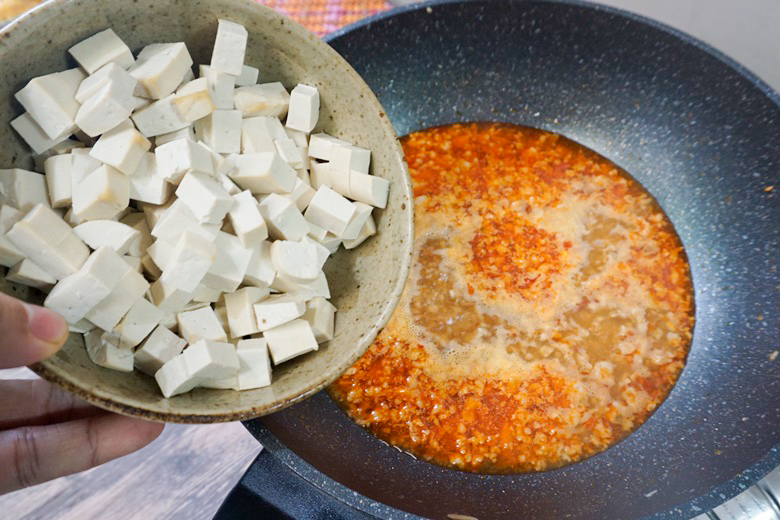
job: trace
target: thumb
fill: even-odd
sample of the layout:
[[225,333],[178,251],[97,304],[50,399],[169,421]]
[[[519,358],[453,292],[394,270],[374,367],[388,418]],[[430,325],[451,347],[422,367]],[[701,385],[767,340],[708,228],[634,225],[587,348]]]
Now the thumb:
[[43,307],[26,303],[0,292],[0,368],[8,368],[28,365],[44,359],[56,353],[63,346],[68,334],[68,326],[64,319],[53,311]]

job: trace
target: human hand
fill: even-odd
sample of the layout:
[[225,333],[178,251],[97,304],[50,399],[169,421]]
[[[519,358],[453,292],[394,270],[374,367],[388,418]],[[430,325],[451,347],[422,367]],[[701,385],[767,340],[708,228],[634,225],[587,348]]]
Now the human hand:
[[[60,389],[42,380],[0,380],[0,469],[0,494],[12,491],[91,468],[138,450],[156,438],[163,431],[163,425],[118,415],[93,407]],[[45,308],[24,303],[0,292],[0,368],[10,368],[31,364],[51,356],[61,348],[67,338],[68,328],[62,317]]]

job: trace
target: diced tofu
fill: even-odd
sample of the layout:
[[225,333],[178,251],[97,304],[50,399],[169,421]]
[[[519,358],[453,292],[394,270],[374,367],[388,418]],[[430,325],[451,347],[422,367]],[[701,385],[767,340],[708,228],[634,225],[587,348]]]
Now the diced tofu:
[[200,121],[204,142],[217,153],[239,153],[241,148],[241,139],[242,117],[240,111],[234,110],[216,110]]
[[[154,227],[160,219],[174,203],[177,199],[175,197],[171,197],[163,204],[159,205],[140,202],[136,204],[139,210],[143,212],[150,229],[153,229]],[[194,219],[195,216],[189,215]]]
[[338,236],[342,236],[352,218],[356,211],[355,205],[338,193],[326,186],[320,186],[305,212],[306,219],[316,225],[325,229]]
[[45,178],[52,208],[59,208],[71,206],[72,201],[71,197],[72,191],[71,169],[72,167],[72,155],[68,154],[50,156],[44,163]]
[[273,141],[282,140],[287,138],[284,128],[277,117],[261,116],[244,119],[242,122],[241,135],[241,152],[245,154],[269,152],[276,152],[276,147]]
[[298,130],[292,129],[288,127],[285,127],[285,132],[288,138],[293,140],[294,143],[300,148],[308,148],[308,133],[302,132]]
[[35,154],[42,154],[64,140],[68,139],[68,134],[65,133],[54,138],[50,138],[35,121],[29,113],[25,112],[10,122],[12,127],[22,138],[33,151]]
[[69,324],[69,331],[79,333],[84,334],[93,330],[96,328],[94,324],[91,324],[88,320],[84,319],[74,324]]
[[211,155],[206,149],[187,139],[179,139],[157,147],[155,151],[158,173],[167,181],[174,184],[178,184],[187,172],[203,173],[209,175],[214,175],[214,170]]
[[336,145],[331,147],[331,158],[329,163],[333,169],[344,171],[356,171],[364,174],[368,174],[370,159],[370,150],[350,145]]
[[311,238],[319,243],[322,243],[328,233],[328,231],[308,221],[309,227],[309,231],[306,236]]
[[144,107],[134,112],[131,118],[142,135],[146,137],[152,137],[170,133],[189,127],[192,123],[186,120],[174,105],[175,95],[171,94]]
[[150,289],[152,302],[161,310],[165,312],[171,311],[176,311],[182,308],[192,300],[192,294],[181,290],[164,283],[159,279],[151,285]]
[[371,175],[350,171],[350,198],[378,208],[385,208],[387,204],[389,189],[389,183],[386,179]]
[[35,171],[45,171],[44,164],[48,158],[59,155],[70,155],[73,149],[77,149],[84,148],[84,144],[79,141],[71,139],[66,139],[56,144],[42,153],[34,155],[33,159],[35,164]]
[[13,226],[17,222],[23,218],[24,214],[18,210],[8,205],[2,205],[0,208],[0,265],[7,267],[11,267],[25,259],[25,255],[4,236]]
[[[235,347],[229,343],[203,340],[192,345],[182,353],[187,371],[190,378],[197,379],[206,387],[208,383],[231,378],[236,378],[240,369],[240,365]],[[220,389],[227,386],[219,385]]]
[[104,330],[112,330],[129,310],[149,289],[150,285],[141,274],[128,266],[128,269],[120,279],[118,283],[111,293],[85,315],[88,320]]
[[188,208],[186,204],[180,199],[175,199],[172,205],[162,213],[157,222],[152,229],[151,235],[161,240],[165,240],[171,243],[176,243],[183,232],[189,231],[212,241],[217,235],[221,226],[217,224],[201,224]]
[[[214,303],[219,301],[223,293],[218,289],[214,289],[206,286],[202,284],[200,284],[193,293],[193,302]],[[227,327],[224,323],[222,327]]]
[[225,303],[227,314],[230,335],[235,338],[246,336],[259,332],[257,325],[255,313],[253,305],[269,297],[269,290],[256,287],[247,287],[225,295]]
[[181,338],[162,325],[156,327],[135,353],[135,366],[140,370],[148,375],[153,376],[166,363],[181,353],[187,344],[185,340]]
[[306,305],[306,310],[303,317],[309,323],[318,343],[322,343],[333,339],[336,307],[322,297],[314,297]]
[[91,156],[127,175],[132,175],[135,171],[144,155],[151,147],[151,142],[142,135],[134,128],[124,128],[120,126],[103,134],[89,152]]
[[273,266],[270,253],[270,247],[271,243],[267,241],[263,241],[260,245],[254,248],[252,254],[244,279],[245,284],[263,288],[268,287],[272,284],[276,276],[276,272]]
[[165,134],[161,134],[155,137],[155,145],[158,146],[183,138],[191,141],[196,142],[194,127],[192,126],[187,126],[187,127],[171,132]]
[[269,386],[271,383],[271,365],[266,340],[262,338],[257,339],[241,340],[237,342],[236,352],[239,358],[240,368],[238,376],[238,390],[247,390]]
[[177,91],[173,102],[179,112],[182,116],[184,120],[192,122],[202,118],[212,113],[216,107],[210,96],[207,80],[206,78],[199,78],[191,81],[180,87]]
[[96,329],[84,334],[85,346],[88,354],[91,360],[97,365],[114,370],[125,372],[133,372],[133,351],[130,349],[123,349],[118,347],[118,336],[114,334],[108,333]]
[[72,188],[76,188],[77,185],[91,173],[103,166],[103,163],[90,155],[91,148],[79,148],[72,150],[71,155],[72,159],[71,176]]
[[217,248],[217,257],[203,280],[204,285],[226,292],[233,292],[239,287],[243,280],[253,253],[252,249],[244,248],[237,237],[220,231],[214,241]]
[[270,236],[275,239],[293,240],[295,241],[299,240],[308,233],[308,223],[301,213],[290,199],[284,196],[273,193],[265,198],[259,205],[260,211],[268,226]]
[[177,314],[180,335],[191,345],[202,340],[218,341],[223,342],[227,341],[227,336],[214,311],[209,305],[198,309],[186,312],[182,312]]
[[254,304],[254,308],[258,330],[263,332],[298,318],[304,314],[305,310],[305,302],[301,299],[293,295],[274,295],[258,303]]
[[95,72],[108,63],[115,63],[125,69],[129,68],[135,61],[129,47],[109,28],[94,35],[82,41],[70,48],[69,52],[80,66],[90,74]]
[[127,254],[133,246],[138,247],[141,239],[141,235],[139,231],[123,223],[112,220],[94,220],[76,226],[73,230],[76,236],[88,245],[91,249],[96,250],[103,246],[109,247],[121,255]]
[[163,312],[146,299],[140,298],[133,304],[119,323],[114,330],[119,336],[120,340],[119,344],[120,348],[131,348],[141,343],[158,325],[163,316]]
[[297,177],[296,172],[275,153],[266,152],[262,153],[254,153],[235,156],[233,160],[236,169],[229,176],[238,186],[255,194],[268,193],[288,193],[293,190]]
[[58,280],[77,272],[85,263],[89,255],[89,250],[86,245],[77,238],[67,223],[63,220],[50,208],[42,204],[38,204],[7,233],[6,238],[36,264]]
[[175,248],[175,244],[170,243],[165,240],[160,239],[151,244],[146,251],[160,269],[165,270],[168,268],[168,264],[172,258]]
[[136,243],[132,243],[128,251],[129,255],[140,257],[144,254],[152,242],[152,239],[149,227],[145,217],[143,213],[140,212],[136,213],[132,213],[120,219],[120,222],[139,232],[139,241]]
[[125,69],[114,63],[109,63],[87,77],[81,82],[75,96],[76,101],[82,104],[95,95],[109,83],[113,80],[118,80],[123,83],[128,82],[132,84],[131,94],[137,83],[135,79],[129,76]]
[[23,88],[15,94],[16,99],[20,102],[27,112],[49,138],[58,141],[69,136],[76,130],[75,118],[80,105],[75,99],[76,92],[81,82],[87,76],[78,68],[68,70],[34,78]]
[[290,100],[290,96],[284,87],[280,82],[275,82],[236,88],[234,92],[234,105],[236,109],[240,110],[245,118],[259,116],[269,116],[283,118],[287,115]]
[[373,207],[367,204],[360,202],[353,202],[356,209],[355,213],[349,223],[342,236],[342,240],[353,240],[358,237],[365,224],[370,217],[373,210]]
[[325,263],[331,254],[329,250],[319,242],[307,235],[301,239],[301,242],[312,244],[315,248],[317,253],[317,263],[318,269],[322,269]]
[[16,168],[11,169],[0,169],[0,203],[9,205],[24,212],[29,211],[38,204],[50,205],[49,197],[47,191],[46,180],[44,176],[38,173]]
[[249,86],[257,84],[259,74],[259,70],[257,68],[243,64],[241,72],[235,79],[235,86],[238,87]]
[[153,260],[150,255],[146,254],[141,257],[141,262],[143,270],[142,272],[149,280],[153,281],[157,281],[162,274],[161,270],[156,264]]
[[299,148],[292,139],[282,139],[280,140],[275,140],[274,143],[276,151],[283,160],[293,168],[298,169],[304,167],[304,159]]
[[187,71],[191,69],[193,62],[184,43],[164,43],[148,45],[139,53],[137,60],[127,71],[138,81],[137,95],[154,99],[160,99],[172,94],[184,78]]
[[335,235],[330,232],[327,232],[324,238],[319,242],[329,250],[331,254],[334,254],[342,243],[343,239],[340,237]]
[[303,284],[314,282],[318,277],[322,266],[319,262],[320,258],[315,245],[311,243],[285,240],[277,240],[271,244],[271,258],[275,269],[278,275],[294,283]]
[[296,319],[264,332],[264,336],[274,365],[278,365],[283,362],[303,354],[318,350],[318,345],[309,323],[305,320],[301,319]]
[[218,22],[218,28],[213,50],[211,61],[211,68],[217,71],[239,76],[242,72],[248,37],[248,33],[245,27],[239,24],[225,20],[220,19]]
[[250,248],[258,245],[268,237],[268,229],[265,221],[260,211],[257,201],[252,195],[250,191],[243,191],[233,196],[234,203],[228,213],[229,220],[235,233],[239,239],[243,247]]
[[293,191],[285,196],[290,199],[301,212],[305,211],[317,191],[299,178],[296,181]]
[[[180,237],[168,260],[163,268],[163,273],[159,280],[181,290],[192,293],[196,290],[216,259],[217,255],[217,248],[212,242],[186,230]],[[163,241],[159,241],[154,244],[159,244]]]
[[299,284],[277,275],[270,287],[273,291],[283,292],[295,297],[305,302],[310,300],[315,297],[319,297],[330,298],[331,296],[327,280],[325,274],[321,271],[315,281],[307,284]]
[[302,132],[309,133],[313,130],[317,123],[319,115],[320,102],[319,93],[316,88],[302,84],[298,84],[292,91],[290,95],[289,110],[287,115],[286,126],[291,129],[298,130]]
[[216,109],[227,110],[231,110],[234,108],[233,97],[234,89],[237,78],[234,75],[217,71],[206,65],[200,65],[200,76],[207,79],[210,96],[215,105]]
[[168,201],[174,190],[174,186],[168,182],[158,173],[156,155],[151,152],[146,152],[142,158],[134,173],[129,178],[129,193],[130,199],[142,202],[159,205]]
[[182,355],[178,355],[165,363],[154,375],[164,397],[169,398],[179,394],[188,392],[193,389],[201,383],[202,379],[190,377],[187,370],[186,361]]
[[334,145],[343,146],[349,146],[351,143],[342,140],[323,133],[316,134],[311,134],[308,145],[308,151],[309,157],[319,159],[325,161],[330,161],[332,156],[332,150]]
[[56,279],[50,275],[43,269],[26,257],[19,262],[11,267],[6,276],[6,280],[12,282],[32,287],[46,291],[50,290],[56,282]]
[[175,193],[179,199],[185,204],[201,223],[214,224],[221,224],[230,209],[234,204],[234,199],[217,183],[205,174],[189,172],[183,177]]
[[73,208],[73,213],[83,221],[102,219],[112,219],[129,206],[129,178],[111,166],[105,165],[90,173],[78,185],[72,194]]
[[130,265],[136,272],[143,273],[143,265],[140,257],[138,257],[127,255],[122,255],[122,259]]
[[[100,88],[84,100],[77,113],[75,120],[77,126],[90,137],[94,137],[110,130],[129,118],[135,106],[136,102],[133,93],[137,83],[125,70],[113,64],[109,64],[105,80]],[[89,82],[89,77],[82,84]],[[87,94],[93,89],[88,88]]]

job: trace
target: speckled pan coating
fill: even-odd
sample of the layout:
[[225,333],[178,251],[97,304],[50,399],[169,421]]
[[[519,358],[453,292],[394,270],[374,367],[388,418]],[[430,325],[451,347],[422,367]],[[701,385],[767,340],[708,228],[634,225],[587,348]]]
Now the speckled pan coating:
[[[89,361],[80,336],[73,334],[65,348],[57,356],[34,367],[39,374],[91,402],[117,412],[163,421],[199,423],[247,419],[278,410],[317,392],[351,365],[364,352],[395,307],[407,275],[413,231],[411,189],[403,155],[394,132],[378,101],[353,69],[319,38],[286,18],[250,0],[168,1],[155,0],[117,1],[93,0],[55,0],[21,18],[0,32],[0,142],[0,167],[32,167],[25,144],[11,131],[8,122],[22,112],[12,95],[32,77],[75,66],[66,50],[75,43],[110,26],[135,52],[148,43],[185,40],[196,64],[209,63],[218,17],[244,24],[250,32],[246,62],[260,68],[260,81],[282,81],[288,89],[300,82],[319,87],[323,104],[318,128],[372,150],[372,173],[391,180],[392,186],[387,210],[377,212],[378,235],[354,251],[337,253],[326,267],[334,303],[339,309],[334,340],[319,350],[274,369],[272,386],[246,392],[199,390],[169,399],[163,399],[153,379],[140,373],[126,374],[97,367]],[[40,294],[1,282],[0,289],[40,302]]]
[[655,195],[678,230],[690,259],[696,295],[696,329],[688,363],[671,395],[651,418],[632,435],[603,453],[571,466],[538,474],[482,476],[440,468],[402,454],[353,424],[325,394],[249,425],[252,431],[294,471],[357,508],[385,518],[402,518],[401,510],[440,520],[453,512],[483,519],[625,519],[651,515],[661,518],[691,518],[737,494],[780,462],[780,359],[770,360],[770,354],[780,348],[780,275],[780,98],[754,76],[714,50],[671,29],[620,11],[574,2],[512,1],[476,1],[459,3],[437,2],[375,18],[334,36],[330,41],[367,81],[388,111],[399,135],[432,125],[471,120],[508,121],[558,132],[597,151],[626,169]]

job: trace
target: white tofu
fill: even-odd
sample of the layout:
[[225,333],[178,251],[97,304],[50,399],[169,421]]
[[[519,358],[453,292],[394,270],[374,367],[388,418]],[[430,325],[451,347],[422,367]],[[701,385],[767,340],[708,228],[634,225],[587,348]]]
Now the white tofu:
[[179,394],[188,392],[193,389],[201,383],[203,379],[191,377],[187,371],[186,362],[183,355],[178,355],[165,363],[154,375],[155,379],[159,386],[164,397],[169,398]]
[[209,115],[205,117],[199,122],[202,128],[202,136],[205,144],[218,153],[239,153],[241,148],[241,140],[242,118],[240,111],[234,110],[215,110]]
[[84,334],[93,330],[96,328],[94,324],[91,324],[88,320],[84,319],[74,324],[69,324],[68,326],[70,332],[74,332]]
[[158,146],[183,138],[191,141],[196,142],[195,132],[194,127],[190,125],[182,129],[171,132],[165,134],[161,134],[155,137],[155,145]]
[[[109,70],[100,88],[84,100],[75,117],[75,122],[79,129],[91,137],[95,137],[112,129],[129,118],[136,104],[133,92],[138,83],[125,70],[113,64],[106,65]],[[92,89],[89,77],[81,84],[88,83],[86,91],[88,94]]]
[[76,188],[79,183],[91,173],[103,166],[103,163],[90,155],[91,148],[78,148],[73,150],[72,150],[70,154],[72,158],[71,173],[72,188]]
[[33,155],[33,159],[35,164],[35,171],[40,172],[45,171],[44,164],[48,158],[59,155],[70,155],[73,149],[77,149],[84,148],[84,144],[79,141],[71,139],[65,139],[40,154]]
[[80,105],[75,99],[76,92],[81,82],[87,76],[78,68],[68,70],[34,78],[28,82],[26,86],[16,93],[15,97],[27,112],[49,138],[58,142],[73,133],[76,129],[75,118]]
[[129,178],[110,166],[104,165],[89,174],[81,181],[73,191],[72,197],[73,207],[73,213],[83,221],[103,219],[112,219],[129,206]]
[[343,243],[343,239],[341,237],[337,236],[330,232],[327,232],[324,238],[319,242],[329,250],[332,255],[338,250],[339,246]]
[[351,146],[349,142],[336,138],[324,133],[319,133],[310,135],[308,146],[308,153],[309,157],[319,159],[325,161],[330,161],[332,156],[332,150],[334,145],[341,146]]
[[96,365],[106,368],[124,372],[133,372],[133,353],[131,349],[123,349],[118,346],[118,338],[115,334],[105,333],[97,329],[95,329],[84,334],[85,347],[90,358]]
[[183,177],[175,193],[179,199],[184,203],[201,223],[214,224],[221,224],[230,209],[234,204],[234,199],[217,183],[205,174],[189,172]]
[[265,198],[259,205],[260,211],[267,224],[270,236],[275,239],[291,240],[295,241],[299,240],[308,233],[308,224],[303,215],[289,198],[278,194],[272,193]]
[[141,262],[143,269],[142,274],[152,281],[157,281],[162,274],[161,269],[157,266],[153,260],[150,255],[146,254],[141,257]]
[[16,222],[6,236],[10,242],[35,263],[58,280],[77,272],[85,263],[89,256],[89,250],[86,245],[77,238],[67,223],[63,220],[50,208],[42,204],[38,204],[20,220]]
[[[205,286],[201,282],[193,293],[193,302],[211,303],[215,303],[220,300],[223,293],[219,290]],[[224,323],[222,327],[227,327]]]
[[310,222],[308,222],[310,229],[306,236],[311,238],[317,242],[321,244],[327,235],[328,231]]
[[117,36],[112,29],[108,28],[82,41],[70,48],[68,52],[87,73],[92,74],[108,63],[115,63],[124,69],[128,69],[135,61],[129,47]]
[[195,343],[202,340],[216,341],[223,342],[227,341],[227,336],[214,311],[209,305],[191,311],[178,313],[177,317],[179,328],[179,333],[191,346]]
[[216,107],[210,95],[206,78],[197,78],[185,84],[178,89],[175,95],[173,103],[182,116],[184,120],[192,122],[202,118],[212,113]]
[[131,348],[141,343],[158,325],[163,316],[163,312],[146,299],[140,297],[131,307],[115,328],[114,330],[119,336],[120,341],[119,348]]
[[164,179],[173,184],[178,184],[187,172],[203,173],[209,175],[214,175],[212,158],[208,150],[189,140],[182,138],[157,147],[155,151],[158,172]]
[[306,305],[306,310],[303,317],[309,324],[316,339],[317,343],[322,343],[333,339],[334,331],[334,324],[336,309],[332,304],[322,297],[314,297]]
[[290,95],[289,108],[286,121],[286,127],[306,133],[310,133],[316,125],[319,117],[320,101],[319,93],[316,88],[302,84],[298,84],[292,91]]
[[261,213],[256,199],[252,195],[249,190],[233,195],[234,203],[228,213],[229,221],[232,225],[235,234],[240,241],[242,246],[246,248],[250,248],[258,245],[268,237],[268,229],[265,221]]
[[275,269],[278,275],[296,284],[307,284],[316,281],[321,270],[320,259],[315,245],[311,243],[285,240],[277,240],[271,244],[271,258]]
[[298,130],[292,129],[288,127],[285,127],[285,132],[288,138],[293,140],[294,143],[300,148],[308,148],[308,133],[302,132]]
[[[198,379],[200,386],[216,388],[235,388],[237,384],[237,377],[240,366],[235,346],[227,342],[200,341],[186,349],[181,355],[184,359],[188,375],[193,379]],[[223,381],[228,379],[228,385]]]
[[127,175],[132,175],[135,171],[144,155],[151,147],[151,142],[133,128],[124,128],[120,126],[105,133],[100,137],[89,153],[93,157]]
[[143,273],[143,265],[140,257],[133,256],[127,255],[122,255],[122,259],[131,266],[131,268],[137,272]]
[[[215,245],[210,241],[190,232],[185,231],[180,237],[169,258],[162,267],[163,271],[160,281],[184,291],[192,293],[197,289],[206,274],[217,257],[217,250]],[[158,241],[154,244],[159,244],[164,241]]]
[[72,184],[71,177],[72,155],[68,154],[62,155],[55,155],[47,159],[44,163],[45,178],[52,208],[58,208],[67,207],[71,205]]
[[372,175],[363,174],[355,171],[350,171],[350,198],[369,205],[380,208],[385,208],[387,204],[390,184],[388,180]]
[[186,71],[182,80],[178,86],[176,90],[177,90],[188,83],[196,79],[195,75],[191,67],[186,70]]
[[329,250],[319,242],[307,235],[301,239],[301,242],[312,244],[315,248],[317,255],[317,268],[322,269],[327,260],[331,254]]
[[220,19],[218,22],[218,28],[211,59],[211,68],[216,71],[231,74],[238,77],[242,72],[248,37],[248,33],[245,27],[239,24],[225,20]]
[[200,65],[199,71],[201,77],[206,78],[211,98],[215,105],[216,109],[223,110],[232,110],[234,107],[233,99],[234,89],[237,79],[235,75],[217,71],[206,65]]
[[133,97],[133,112],[138,111],[152,104],[153,100],[146,98],[138,96],[134,94]]
[[131,268],[121,257],[108,247],[104,247],[94,252],[77,272],[61,280],[48,295],[44,302],[44,306],[48,307],[63,316],[68,323],[74,324],[85,318],[89,312],[110,294],[123,277]]
[[132,256],[141,257],[152,243],[152,239],[150,229],[146,220],[145,215],[141,212],[132,213],[120,219],[120,222],[139,232],[139,239],[137,243],[132,243],[127,253]]
[[55,284],[57,280],[28,258],[25,258],[10,268],[6,276],[6,280],[12,282],[32,287],[45,291],[50,290]]
[[176,197],[171,197],[164,204],[159,205],[141,202],[136,204],[139,210],[143,212],[150,228],[152,230],[159,220],[172,205],[176,201]]
[[269,152],[253,153],[234,156],[233,161],[235,168],[229,176],[238,186],[255,194],[268,193],[288,193],[293,190],[297,177],[296,172],[275,153]]
[[159,279],[150,286],[151,301],[160,309],[165,312],[175,312],[187,305],[192,299],[192,294],[181,290],[164,283]]
[[241,152],[247,154],[253,153],[276,152],[276,146],[273,141],[279,140],[283,140],[287,138],[284,128],[277,117],[263,116],[246,118],[242,121],[241,136]]
[[294,188],[291,193],[284,195],[293,202],[299,211],[303,212],[308,206],[316,192],[312,187],[304,182],[299,178],[297,177]]
[[271,365],[266,340],[262,338],[237,341],[236,351],[239,361],[240,367],[238,377],[238,390],[247,390],[269,386],[271,383]]
[[164,98],[174,92],[181,83],[193,63],[185,44],[180,42],[177,43],[164,43],[148,45],[139,53],[137,60],[127,71],[138,81],[138,87],[135,93],[140,96],[156,99]]
[[327,280],[325,274],[321,271],[315,281],[307,284],[299,284],[291,281],[280,276],[276,277],[270,287],[275,291],[282,292],[306,302],[315,297],[319,297],[330,298],[331,296]]
[[359,235],[365,224],[373,211],[373,207],[367,204],[360,202],[353,202],[356,209],[355,213],[349,223],[347,227],[341,236],[342,240],[355,240]]
[[11,169],[0,169],[0,203],[9,205],[24,212],[30,211],[35,206],[39,204],[50,205],[46,182],[44,175],[34,172],[17,168]]
[[269,287],[273,282],[276,276],[276,272],[271,259],[270,250],[271,243],[268,241],[264,241],[258,246],[253,248],[252,255],[244,279],[244,284],[251,285],[262,288]]
[[131,117],[138,130],[147,138],[175,132],[189,127],[192,123],[186,120],[178,110],[174,103],[175,95],[171,94],[144,107],[133,113]]
[[113,79],[118,79],[122,82],[128,79],[132,84],[132,91],[135,88],[136,80],[128,75],[125,69],[114,63],[109,63],[104,66],[84,79],[80,84],[75,95],[76,101],[82,104],[95,95]]
[[254,287],[247,287],[225,295],[225,304],[227,315],[230,335],[235,338],[246,336],[259,332],[253,305],[269,297],[269,289]]
[[170,198],[174,191],[174,186],[165,180],[158,172],[156,154],[146,151],[134,173],[129,178],[129,195],[130,199],[142,202],[158,205],[164,204]]
[[238,87],[249,86],[257,84],[259,74],[259,70],[257,68],[243,64],[241,72],[235,79],[235,86]]
[[167,241],[171,243],[176,243],[183,232],[189,231],[209,240],[214,240],[219,232],[221,226],[217,224],[201,224],[181,199],[175,199],[172,205],[162,213],[157,222],[152,229],[151,234],[158,239]]
[[356,212],[356,208],[354,204],[327,186],[320,186],[306,210],[305,214],[306,220],[311,222],[318,226],[323,228],[338,236],[342,236],[352,218]]
[[258,330],[263,332],[289,322],[303,315],[305,311],[305,301],[293,295],[273,295],[258,303],[254,304],[254,309]]
[[128,269],[120,279],[118,283],[111,293],[85,315],[88,320],[104,330],[112,330],[135,303],[144,296],[150,286],[143,276],[128,265]]
[[370,150],[350,145],[336,145],[331,147],[331,157],[329,163],[333,169],[344,171],[356,171],[364,174],[368,174],[370,162]]
[[229,326],[226,306],[223,298],[214,303],[214,311],[221,325],[226,332],[230,339]]
[[140,243],[141,235],[139,231],[123,223],[112,220],[94,220],[76,226],[73,230],[74,234],[92,249],[96,250],[104,246],[109,247],[121,255],[127,254],[131,248],[135,246],[137,248]]
[[252,249],[244,248],[237,237],[220,231],[214,241],[217,248],[217,258],[202,281],[206,286],[226,292],[233,292],[240,286],[246,273],[253,253]]
[[278,365],[300,355],[317,350],[318,346],[316,339],[308,322],[302,319],[296,319],[264,332],[264,336],[274,365]]
[[[333,182],[332,178],[334,174],[328,162],[320,163],[315,162],[311,164],[310,182],[312,187],[316,190],[323,185],[333,188]],[[341,194],[345,196],[349,196],[348,188],[349,172],[340,172],[347,180],[347,191]],[[343,186],[343,181],[338,184]]]
[[25,259],[25,255],[4,236],[13,226],[17,222],[23,218],[24,214],[18,210],[8,205],[3,204],[0,208],[0,265],[7,267],[11,267]]
[[36,122],[29,113],[25,112],[10,122],[11,127],[16,131],[33,151],[35,154],[42,154],[56,145],[68,138],[68,134],[64,134],[60,135],[55,138],[50,138]]
[[181,353],[187,344],[186,341],[175,334],[165,327],[161,325],[155,328],[149,336],[135,352],[135,366],[140,370],[148,375],[153,376],[166,363]]
[[280,82],[275,82],[235,88],[233,99],[235,108],[241,111],[245,118],[260,116],[269,116],[281,118],[285,117],[288,111],[290,96],[284,87]]
[[276,151],[283,160],[293,168],[296,170],[304,166],[304,158],[299,147],[295,143],[292,139],[286,138],[287,139],[275,140],[274,143]]
[[160,239],[151,244],[147,249],[147,253],[158,267],[163,270],[166,270],[171,259],[172,259],[175,248],[175,243],[172,244],[165,240]]

